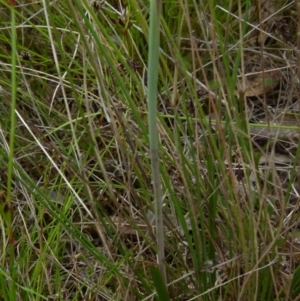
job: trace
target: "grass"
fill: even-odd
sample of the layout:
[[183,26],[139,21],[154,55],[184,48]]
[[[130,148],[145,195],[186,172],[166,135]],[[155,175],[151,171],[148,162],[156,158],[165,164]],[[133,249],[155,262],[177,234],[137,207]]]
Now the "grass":
[[[299,241],[298,218],[299,195],[298,72],[296,65],[299,43],[297,36],[298,8],[293,1],[215,1],[195,3],[191,0],[163,1],[160,19],[150,24],[151,14],[150,3],[136,0],[126,1],[47,1],[18,4],[2,0],[0,38],[0,98],[0,175],[1,181],[0,300],[273,300],[297,300],[299,289]],[[153,23],[160,32],[159,57],[155,59],[155,45],[151,36]],[[154,149],[160,170],[155,174],[150,158]],[[158,147],[152,145],[152,131],[158,130]],[[161,204],[157,206],[159,195],[156,188],[161,189]],[[163,212],[162,218],[157,217],[161,208]]]

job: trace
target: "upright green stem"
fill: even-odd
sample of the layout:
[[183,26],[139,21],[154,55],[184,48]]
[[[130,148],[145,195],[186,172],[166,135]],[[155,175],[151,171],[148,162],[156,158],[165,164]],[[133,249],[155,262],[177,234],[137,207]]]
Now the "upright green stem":
[[166,274],[166,269],[164,261],[165,254],[164,251],[163,215],[162,204],[163,206],[160,175],[159,166],[158,141],[157,120],[157,86],[158,78],[159,56],[160,32],[160,24],[161,4],[161,0],[152,0],[150,3],[150,28],[149,47],[148,70],[148,108],[149,116],[148,114],[149,137],[151,157],[152,174],[154,191],[155,203],[156,227],[156,233],[158,258],[158,262],[161,273],[165,283],[167,283]]
[[12,190],[13,167],[14,159],[14,147],[15,139],[16,119],[16,115],[15,111],[16,107],[17,86],[16,69],[17,41],[16,28],[15,11],[13,2],[11,2],[11,43],[12,47],[11,54],[11,99],[10,130],[9,153],[8,171],[7,182],[7,197],[3,212],[6,222],[8,239],[9,243],[10,251],[10,265],[12,280],[11,285],[10,296],[10,300],[16,300],[16,284],[15,286],[16,277],[15,256],[13,234],[12,225],[13,221],[12,206],[11,202]]

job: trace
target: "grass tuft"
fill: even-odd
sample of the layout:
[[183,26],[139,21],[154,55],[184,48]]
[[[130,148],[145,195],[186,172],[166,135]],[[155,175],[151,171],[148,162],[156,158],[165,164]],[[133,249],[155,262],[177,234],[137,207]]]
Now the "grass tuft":
[[[299,60],[299,6],[293,1],[194,1],[190,0],[164,1],[161,6],[161,15],[156,12],[161,3],[153,1],[66,1],[18,3],[0,0],[0,118],[0,300],[276,300],[298,300],[299,231],[298,227],[299,187],[299,71],[296,64]],[[157,165],[156,170],[150,162],[154,151]]]

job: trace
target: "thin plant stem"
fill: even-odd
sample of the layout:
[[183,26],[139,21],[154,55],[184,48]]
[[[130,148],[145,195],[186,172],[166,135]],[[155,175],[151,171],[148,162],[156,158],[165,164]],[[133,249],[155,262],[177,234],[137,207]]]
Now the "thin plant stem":
[[15,111],[16,109],[17,87],[16,66],[17,62],[16,58],[17,54],[17,44],[16,21],[15,10],[13,1],[11,4],[11,43],[12,47],[11,54],[11,101],[10,124],[10,136],[9,147],[8,166],[7,189],[7,199],[6,197],[3,213],[5,217],[6,221],[8,239],[10,251],[10,266],[12,278],[11,281],[10,300],[16,300],[16,272],[15,261],[14,242],[12,225],[13,221],[12,206],[12,181],[13,175],[14,155],[15,139],[16,119],[16,115]]
[[148,71],[148,109],[149,113],[148,115],[149,137],[151,158],[151,162],[153,183],[155,203],[156,227],[157,250],[158,256],[158,264],[165,283],[167,283],[166,276],[166,269],[164,261],[165,254],[164,253],[164,244],[163,221],[163,211],[162,207],[163,205],[160,174],[159,167],[158,141],[157,120],[157,93],[158,71],[159,61],[160,25],[161,1],[152,0],[150,4],[150,27],[149,48]]

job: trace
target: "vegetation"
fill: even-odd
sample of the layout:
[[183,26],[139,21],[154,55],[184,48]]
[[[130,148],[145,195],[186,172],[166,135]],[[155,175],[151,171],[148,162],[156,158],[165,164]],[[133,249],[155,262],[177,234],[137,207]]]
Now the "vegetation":
[[[299,300],[300,285],[299,199],[299,125],[300,35],[300,6],[292,0],[267,1],[259,0],[163,1],[160,20],[147,0],[89,1],[81,0],[15,2],[1,0],[0,17],[0,179],[0,300],[252,300]],[[155,37],[155,27],[160,30],[159,60],[155,61]],[[159,176],[155,171],[150,159],[153,150],[158,152]],[[163,206],[163,218],[158,217],[160,189]],[[158,149],[154,141],[157,123]],[[163,230],[164,244],[159,243]]]

